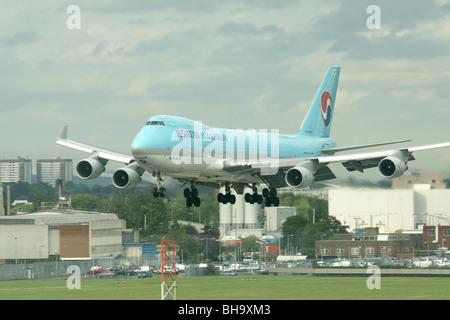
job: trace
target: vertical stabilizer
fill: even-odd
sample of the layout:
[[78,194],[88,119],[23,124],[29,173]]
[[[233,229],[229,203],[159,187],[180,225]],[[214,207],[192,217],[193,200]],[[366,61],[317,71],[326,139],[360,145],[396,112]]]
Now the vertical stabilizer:
[[326,138],[330,136],[330,132],[335,104],[340,71],[340,67],[336,66],[330,66],[314,99],[307,114],[302,123],[300,130],[297,134],[301,135]]

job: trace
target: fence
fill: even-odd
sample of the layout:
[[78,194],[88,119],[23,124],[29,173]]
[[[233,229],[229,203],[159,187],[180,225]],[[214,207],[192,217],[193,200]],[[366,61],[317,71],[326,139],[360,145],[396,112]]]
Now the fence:
[[[80,260],[69,260],[50,262],[24,263],[25,264],[10,264],[0,265],[0,281],[9,280],[47,279],[45,278],[62,279],[66,279],[70,274],[67,273],[67,268],[72,265],[77,265],[80,269],[82,275],[91,276],[87,274],[93,266],[100,266],[105,269],[118,265],[135,265],[134,261],[127,261],[123,259],[113,258],[100,258],[102,259]],[[155,257],[153,258],[145,259],[141,262],[143,265],[156,266],[160,265],[160,257]]]

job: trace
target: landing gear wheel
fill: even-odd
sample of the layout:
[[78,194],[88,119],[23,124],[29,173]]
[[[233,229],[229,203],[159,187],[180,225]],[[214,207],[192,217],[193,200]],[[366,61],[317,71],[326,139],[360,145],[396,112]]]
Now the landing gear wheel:
[[235,204],[236,202],[236,196],[233,194],[231,194],[231,190],[229,185],[227,185],[226,188],[226,192],[225,194],[221,193],[218,193],[217,198],[218,202],[224,204],[230,203],[231,204]]
[[193,183],[191,183],[191,189],[187,188],[184,189],[183,194],[186,199],[186,205],[190,208],[193,204],[195,207],[199,207],[201,203],[200,197],[199,199],[198,196],[198,188],[197,190],[194,186],[193,188]]
[[255,183],[253,183],[251,188],[252,188],[253,193],[246,193],[244,197],[245,202],[248,203],[253,204],[257,203],[258,204],[262,204],[263,202],[263,197],[264,195],[264,198],[267,198],[269,194],[269,192],[267,188],[263,189],[263,195],[263,196],[258,193],[257,187]]
[[159,189],[159,196],[162,197],[166,197],[167,193],[166,189],[163,187]]
[[257,197],[256,201],[258,204],[262,204],[263,202],[263,196],[259,195],[257,195],[256,199]]
[[278,197],[274,197],[272,201],[274,206],[277,207],[278,207],[280,203],[280,199]]
[[157,187],[153,188],[153,195],[156,199],[157,196],[158,198],[160,194]]
[[271,198],[275,198],[277,195],[277,190],[275,188],[271,188],[269,192],[269,194]]
[[276,207],[278,207],[280,203],[280,199],[277,196],[277,190],[274,188],[269,188],[271,189],[264,188],[263,191],[263,196],[265,199],[265,206],[267,207],[271,207],[269,206],[273,205]]

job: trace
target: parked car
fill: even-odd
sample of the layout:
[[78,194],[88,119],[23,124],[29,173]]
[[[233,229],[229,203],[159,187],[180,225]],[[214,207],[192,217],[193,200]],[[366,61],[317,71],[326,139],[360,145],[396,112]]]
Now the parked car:
[[145,265],[143,266],[141,266],[135,269],[134,270],[134,271],[139,273],[140,272],[150,272],[150,267]]
[[99,273],[95,276],[98,278],[110,278],[114,277],[114,273],[110,271],[104,271],[106,272]]
[[146,271],[143,271],[138,273],[138,278],[146,278],[151,277],[150,272]]
[[89,272],[88,270],[88,274],[93,275],[99,274],[105,272],[106,270],[101,267],[97,266],[92,266],[90,270]]

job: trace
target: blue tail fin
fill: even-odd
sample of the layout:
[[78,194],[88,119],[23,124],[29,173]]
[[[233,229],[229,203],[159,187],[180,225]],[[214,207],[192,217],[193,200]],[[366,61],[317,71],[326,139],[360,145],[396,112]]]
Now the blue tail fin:
[[296,134],[317,137],[329,137],[331,128],[333,114],[335,105],[337,89],[340,71],[340,67],[334,66],[330,66],[320,87],[301,126],[300,131]]

